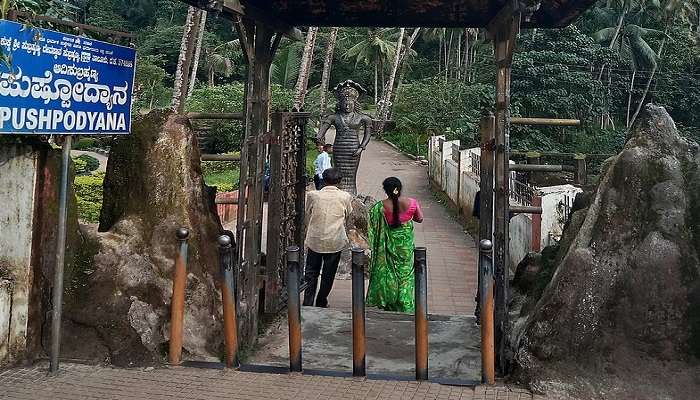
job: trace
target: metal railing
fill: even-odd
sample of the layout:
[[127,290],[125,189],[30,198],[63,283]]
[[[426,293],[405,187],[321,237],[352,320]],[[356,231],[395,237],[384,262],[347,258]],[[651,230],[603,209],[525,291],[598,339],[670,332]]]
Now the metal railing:
[[531,206],[533,198],[537,192],[536,188],[530,185],[525,184],[519,181],[515,178],[514,174],[510,174],[510,199],[516,202],[521,205],[526,206]]
[[557,205],[557,210],[561,217],[561,220],[559,221],[562,225],[566,224],[569,219],[572,210],[574,199],[569,196],[565,196]]
[[480,177],[481,171],[481,158],[480,154],[478,154],[470,152],[470,157],[471,163],[470,161],[469,168],[470,172],[476,176],[476,177]]

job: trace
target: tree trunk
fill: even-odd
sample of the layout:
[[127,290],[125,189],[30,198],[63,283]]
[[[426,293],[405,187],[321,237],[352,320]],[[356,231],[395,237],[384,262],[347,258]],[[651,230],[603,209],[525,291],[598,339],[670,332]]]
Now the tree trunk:
[[672,21],[668,22],[664,31],[664,37],[661,42],[657,53],[658,55],[658,60],[656,64],[652,68],[650,76],[646,84],[644,91],[635,111],[634,115],[630,121],[628,126],[632,126],[636,120],[644,104],[650,88],[651,84],[652,83],[659,64],[663,55],[663,51],[668,35],[669,27]]
[[199,18],[199,24],[195,47],[191,77],[187,94],[188,99],[191,95],[193,90],[197,79],[197,74],[199,63],[200,56],[202,47],[207,15],[207,12],[203,10],[198,10]]
[[321,117],[322,119],[326,112],[326,102],[330,76],[333,62],[334,49],[337,38],[338,28],[334,27],[331,31],[328,42],[324,62],[321,85],[320,98],[320,112]]
[[438,62],[438,76],[442,76],[442,71],[441,67],[442,63],[443,45],[443,37],[441,34],[439,37],[439,43]]
[[634,82],[635,84],[636,73],[636,69],[634,69],[632,74],[631,81],[628,94],[627,113],[626,120],[626,127],[629,128],[630,124],[631,105],[632,101]]
[[448,46],[446,47],[445,62],[445,76],[446,80],[448,80],[450,76],[451,57],[452,47],[453,32],[450,32],[450,37]]
[[315,45],[316,34],[318,30],[318,27],[310,27],[308,31],[302,56],[299,74],[296,86],[294,101],[294,108],[299,110],[303,107],[305,98],[307,91],[308,83],[313,57],[313,53]]
[[195,7],[189,7],[182,38],[180,51],[175,76],[172,103],[172,108],[180,113],[184,111],[186,96],[186,89],[188,87],[190,67],[192,60],[192,56],[194,49],[194,33],[196,30],[197,20],[196,16],[197,10]]
[[375,60],[374,67],[374,102],[375,106],[377,105],[378,101],[378,60]]
[[461,30],[458,34],[458,37],[456,51],[456,55],[455,53],[456,58],[455,63],[456,61],[456,69],[455,78],[458,80],[462,79],[461,78],[462,56],[462,33]]
[[[621,30],[624,22],[624,18],[625,18],[627,14],[626,10],[621,13],[621,14],[618,20],[615,33],[614,34],[609,46],[609,49],[612,49],[614,47]],[[601,68],[601,70],[599,74],[598,78],[599,82],[602,78],[603,73],[607,64],[604,64]]]
[[397,42],[395,55],[388,81],[384,90],[383,99],[379,114],[380,118],[383,122],[386,121],[390,107],[394,84],[396,76],[402,56],[403,41],[405,32],[405,28],[400,28],[399,35]]

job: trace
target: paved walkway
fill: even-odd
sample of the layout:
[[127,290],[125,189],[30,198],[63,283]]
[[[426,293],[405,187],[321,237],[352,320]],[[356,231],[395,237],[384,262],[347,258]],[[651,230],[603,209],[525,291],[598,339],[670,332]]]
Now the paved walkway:
[[[464,231],[460,225],[434,197],[429,186],[427,167],[407,157],[385,143],[373,140],[368,146],[362,158],[358,175],[358,190],[360,194],[369,195],[377,199],[385,198],[382,187],[382,181],[387,177],[396,175],[404,184],[403,195],[417,198],[424,212],[425,219],[422,224],[415,224],[416,246],[427,246],[428,268],[429,273],[428,280],[429,310],[430,314],[455,315],[473,315],[475,308],[475,298],[477,287],[477,251],[474,240]],[[351,284],[349,280],[336,280],[329,302],[331,307],[344,310],[351,310]]]
[[126,369],[63,363],[58,376],[48,376],[46,365],[0,371],[0,398],[10,400],[42,400],[110,399],[157,400],[179,399],[198,400],[227,400],[244,399],[255,400],[298,399],[302,400],[341,399],[380,399],[384,400],[425,399],[466,400],[520,400],[538,398],[523,390],[504,387],[461,387],[411,381],[392,381],[293,374],[254,373],[225,370],[190,368]]

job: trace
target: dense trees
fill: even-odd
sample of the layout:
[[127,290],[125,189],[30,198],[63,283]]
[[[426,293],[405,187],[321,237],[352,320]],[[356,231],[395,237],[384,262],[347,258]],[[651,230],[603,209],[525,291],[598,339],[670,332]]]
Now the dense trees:
[[[585,124],[579,129],[558,130],[552,129],[513,129],[513,147],[539,149],[610,152],[620,145],[624,132],[646,102],[653,101],[667,108],[685,135],[700,136],[700,44],[700,0],[603,0],[570,27],[557,30],[522,30],[513,72],[513,115],[581,118]],[[273,66],[272,81],[285,98],[296,96],[296,102],[317,115],[331,110],[334,101],[328,90],[341,80],[351,78],[370,90],[363,106],[377,118],[388,117],[397,122],[397,130],[391,137],[411,136],[406,140],[415,149],[415,138],[431,132],[447,132],[468,141],[474,140],[480,109],[491,106],[494,74],[491,45],[482,30],[473,29],[311,28],[305,42],[282,41]],[[106,27],[135,32],[139,56],[136,89],[138,110],[169,106],[175,90],[186,98],[197,92],[198,99],[205,99],[208,91],[219,94],[220,86],[231,88],[243,81],[245,68],[236,34],[231,22],[213,15],[188,18],[188,6],[177,0],[9,0],[0,2],[3,12],[14,6]],[[187,69],[197,77],[190,87],[178,89],[178,67],[185,29],[199,22],[202,28],[192,31],[192,65]]]

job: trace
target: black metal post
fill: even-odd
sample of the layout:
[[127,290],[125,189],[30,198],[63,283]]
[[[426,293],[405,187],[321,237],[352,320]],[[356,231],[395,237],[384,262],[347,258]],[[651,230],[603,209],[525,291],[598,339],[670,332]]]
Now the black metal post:
[[68,179],[70,164],[70,154],[72,142],[72,136],[66,136],[64,140],[62,151],[62,166],[59,193],[58,228],[56,250],[56,263],[54,269],[54,277],[52,299],[53,303],[52,314],[51,345],[50,373],[57,373],[59,366],[59,359],[61,336],[61,328],[63,293],[64,268],[67,225],[67,205]]
[[301,308],[299,288],[300,276],[300,267],[299,263],[300,257],[300,250],[298,246],[289,246],[287,249],[287,264],[288,312],[289,343],[290,359],[290,372],[302,372],[302,351],[301,316]]
[[226,353],[226,366],[236,368],[239,366],[238,352],[238,335],[235,272],[233,268],[232,249],[232,240],[230,236],[226,235],[222,235],[218,238],[221,272],[223,277],[222,292],[223,315],[224,325],[224,334]]
[[365,325],[364,271],[365,259],[364,250],[355,248],[352,251],[352,315],[353,349],[353,376],[366,376],[366,348]]
[[415,299],[415,332],[416,380],[428,380],[428,314],[427,310],[428,306],[427,295],[427,259],[425,247],[417,247],[414,252]]

